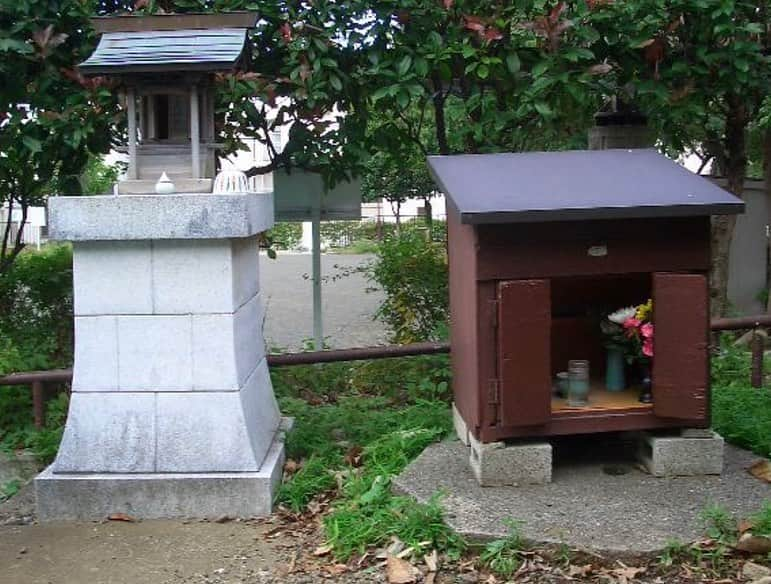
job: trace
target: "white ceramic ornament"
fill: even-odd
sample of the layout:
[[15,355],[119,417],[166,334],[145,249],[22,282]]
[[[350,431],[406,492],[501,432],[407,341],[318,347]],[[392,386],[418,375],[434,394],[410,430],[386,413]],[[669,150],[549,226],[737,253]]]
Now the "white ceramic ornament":
[[164,171],[155,186],[155,192],[158,194],[171,194],[175,192],[175,186]]

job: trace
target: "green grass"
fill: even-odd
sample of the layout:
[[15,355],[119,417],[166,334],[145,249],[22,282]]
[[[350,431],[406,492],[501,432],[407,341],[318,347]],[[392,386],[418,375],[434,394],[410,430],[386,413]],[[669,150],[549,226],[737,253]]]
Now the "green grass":
[[498,539],[488,543],[484,548],[479,558],[481,564],[499,576],[506,579],[510,578],[519,568],[522,564],[523,558],[522,552],[527,550],[520,534],[519,523],[511,520],[508,524],[509,530],[509,534],[504,538]]
[[326,537],[337,558],[344,560],[370,546],[385,544],[394,536],[418,553],[432,548],[457,555],[466,545],[445,523],[438,496],[426,504],[392,494],[391,482],[426,446],[445,437],[452,428],[448,402],[437,397],[443,387],[435,372],[441,371],[447,360],[418,358],[389,360],[389,371],[384,370],[382,363],[336,364],[274,371],[273,379],[282,412],[295,418],[295,426],[287,439],[287,456],[302,463],[301,468],[281,488],[277,500],[294,511],[302,511],[316,496],[334,489],[336,494],[331,510],[323,519]]
[[754,535],[771,537],[771,500],[766,500],[759,512],[754,515],[750,518],[752,525],[752,531]]

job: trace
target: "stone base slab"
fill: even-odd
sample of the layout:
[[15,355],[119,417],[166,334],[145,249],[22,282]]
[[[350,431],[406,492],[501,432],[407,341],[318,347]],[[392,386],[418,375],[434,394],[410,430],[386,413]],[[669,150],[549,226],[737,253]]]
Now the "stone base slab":
[[723,471],[724,443],[723,437],[712,431],[685,432],[679,435],[659,435],[649,432],[639,433],[638,454],[639,460],[651,474],[658,477],[678,476],[720,475]]
[[54,474],[50,465],[35,480],[38,520],[43,521],[70,520],[100,520],[114,513],[125,513],[138,519],[198,518],[215,518],[225,515],[233,517],[257,517],[270,515],[275,495],[281,483],[285,452],[284,442],[285,434],[292,426],[292,420],[284,417],[281,430],[277,433],[259,472],[196,473],[98,474]]
[[550,443],[543,441],[534,441],[511,443],[497,442],[484,444],[478,441],[473,435],[469,433],[470,449],[470,465],[474,475],[481,486],[513,486],[551,483],[552,476],[552,447]]

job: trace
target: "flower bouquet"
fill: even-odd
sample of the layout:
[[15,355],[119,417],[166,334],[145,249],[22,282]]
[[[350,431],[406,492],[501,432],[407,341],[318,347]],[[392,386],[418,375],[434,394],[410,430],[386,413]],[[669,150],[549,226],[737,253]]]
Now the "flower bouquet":
[[607,353],[606,388],[610,391],[622,391],[625,387],[625,364],[638,364],[643,370],[643,385],[650,384],[649,373],[650,361],[653,356],[653,348],[654,326],[651,320],[653,308],[650,298],[646,303],[622,308],[608,315],[601,323],[601,329],[606,339],[605,346]]

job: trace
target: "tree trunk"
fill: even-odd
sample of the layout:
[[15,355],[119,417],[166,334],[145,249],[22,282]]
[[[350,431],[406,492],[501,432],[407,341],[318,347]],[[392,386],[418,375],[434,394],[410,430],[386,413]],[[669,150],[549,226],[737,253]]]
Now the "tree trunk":
[[425,220],[426,225],[428,232],[429,239],[431,238],[432,232],[433,221],[432,212],[432,205],[429,197],[424,198]]
[[[742,199],[747,160],[745,134],[748,122],[746,107],[739,96],[729,96],[725,126],[724,155],[716,157],[724,162],[722,170],[727,180],[727,189]],[[721,215],[713,217],[712,225],[712,255],[710,281],[711,303],[711,312],[713,316],[724,316],[729,306],[728,298],[729,258],[730,250],[736,219],[736,215]]]
[[[765,131],[763,141],[763,163],[766,201],[767,205],[767,225],[771,225],[771,127]],[[768,297],[767,301],[766,312],[771,313],[771,238],[767,238],[767,265],[766,272]]]
[[443,94],[443,88],[441,79],[436,76],[433,79],[434,90],[433,101],[435,121],[436,135],[440,154],[445,155],[450,154],[450,150],[447,136],[445,114],[444,108],[445,102],[445,97]]

